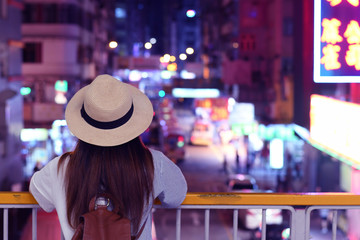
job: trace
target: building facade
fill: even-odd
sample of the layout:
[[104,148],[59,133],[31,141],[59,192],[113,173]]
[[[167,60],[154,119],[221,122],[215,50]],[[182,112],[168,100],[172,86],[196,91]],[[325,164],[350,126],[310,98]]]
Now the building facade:
[[[31,88],[31,93],[24,97],[24,117],[25,127],[39,127],[50,128],[53,121],[57,119],[63,119],[64,105],[71,96],[81,87],[93,79],[97,74],[112,73],[112,53],[108,45],[112,32],[114,14],[112,1],[102,1],[86,0],[82,1],[68,0],[64,1],[56,0],[48,0],[38,1],[26,0],[24,5],[22,31],[24,45],[22,70],[24,77],[23,86]],[[59,91],[55,86],[57,82],[68,86]]]
[[293,50],[294,46],[293,41],[294,0],[277,0],[273,1],[263,0],[223,0],[209,2],[204,0],[202,4],[203,8],[202,13],[203,49],[205,70],[210,78],[220,78],[225,85],[225,91],[239,102],[249,102],[254,103],[258,119],[266,123],[272,122],[277,123],[290,123],[293,118]]
[[23,6],[20,1],[16,1],[0,0],[0,28],[2,32],[0,36],[0,190],[2,190],[2,183],[7,170],[4,166],[8,166],[9,162],[20,161],[21,159],[21,148],[20,133],[23,126],[22,118],[23,118],[22,110],[23,102],[20,92],[22,76],[21,67],[21,52],[22,48],[21,35],[21,13]]

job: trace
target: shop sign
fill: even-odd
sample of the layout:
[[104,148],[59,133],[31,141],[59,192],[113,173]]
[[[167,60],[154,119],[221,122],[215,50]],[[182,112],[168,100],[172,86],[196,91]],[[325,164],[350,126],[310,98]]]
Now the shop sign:
[[33,104],[32,113],[32,121],[37,123],[44,122],[52,122],[57,119],[63,119],[64,117],[64,106],[62,105],[57,104],[53,103],[35,103]]
[[314,5],[314,82],[360,82],[360,13],[359,0],[315,0]]
[[341,160],[342,160],[351,165],[360,165],[360,129],[359,125],[360,113],[360,105],[358,104],[342,101],[319,95],[311,95],[310,120],[310,141],[313,145],[317,145],[330,152],[330,154]]
[[234,106],[232,111],[229,117],[229,121],[231,124],[236,123],[253,123],[255,119],[255,108],[254,104],[250,103],[236,103]]

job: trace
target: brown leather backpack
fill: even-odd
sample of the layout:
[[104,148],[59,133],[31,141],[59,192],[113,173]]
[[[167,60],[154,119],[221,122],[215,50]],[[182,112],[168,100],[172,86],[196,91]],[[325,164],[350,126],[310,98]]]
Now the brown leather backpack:
[[[131,236],[131,223],[129,219],[121,216],[117,214],[118,205],[114,206],[112,212],[107,209],[110,203],[114,203],[111,200],[111,196],[107,194],[102,194],[92,198],[89,204],[89,212],[83,214],[80,218],[80,223],[77,228],[74,235],[73,234],[72,240],[136,240],[141,234],[144,228],[146,222],[145,222],[136,236]],[[99,203],[98,198],[102,198],[103,201]]]

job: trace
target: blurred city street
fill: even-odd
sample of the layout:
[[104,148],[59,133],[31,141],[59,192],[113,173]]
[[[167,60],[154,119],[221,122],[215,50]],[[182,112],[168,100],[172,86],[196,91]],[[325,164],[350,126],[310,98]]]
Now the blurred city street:
[[[359,0],[217,0],[102,0],[75,1],[71,0],[0,0],[0,191],[28,191],[30,178],[56,156],[72,151],[77,140],[67,126],[63,112],[76,92],[90,83],[99,75],[107,74],[142,91],[153,103],[153,122],[141,136],[145,144],[161,151],[181,168],[189,185],[189,192],[212,192],[237,191],[236,180],[241,185],[246,178],[250,191],[255,190],[287,193],[293,192],[341,193],[348,193],[352,197],[360,195],[360,130],[359,126],[360,108]],[[184,210],[182,216],[182,239],[202,239],[204,214],[199,210]],[[157,240],[173,240],[175,236],[175,214],[173,210],[157,209],[154,214]],[[360,209],[343,211],[336,240],[346,239],[342,230],[353,240],[360,240]],[[232,239],[231,228],[221,211],[211,211],[210,238],[222,240]],[[331,239],[331,230],[326,221],[331,214],[314,210],[310,239]],[[37,239],[55,239],[59,231],[56,213],[48,214],[40,210],[38,228],[45,233]],[[22,210],[12,209],[9,214],[15,216],[9,227],[10,240],[20,240],[20,232],[29,214],[22,214]],[[239,238],[246,240],[253,240],[256,234],[239,228]],[[30,229],[29,220],[22,235],[22,240],[28,239]],[[243,174],[242,180],[231,174]]]

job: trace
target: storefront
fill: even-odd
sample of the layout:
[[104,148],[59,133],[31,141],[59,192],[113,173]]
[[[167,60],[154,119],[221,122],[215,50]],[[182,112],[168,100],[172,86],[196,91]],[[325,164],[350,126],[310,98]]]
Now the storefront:
[[23,159],[25,163],[25,177],[31,177],[34,171],[41,168],[49,161],[55,157],[73,149],[76,139],[70,132],[66,125],[65,120],[55,120],[52,125],[52,129],[40,128],[29,128],[21,130],[22,152]]

